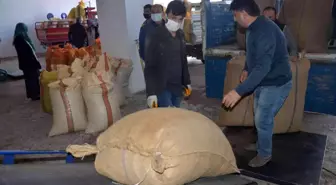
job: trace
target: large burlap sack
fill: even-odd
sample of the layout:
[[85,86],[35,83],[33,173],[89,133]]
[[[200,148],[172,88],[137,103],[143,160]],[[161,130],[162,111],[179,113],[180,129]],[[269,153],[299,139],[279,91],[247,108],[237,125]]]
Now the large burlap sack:
[[87,126],[87,119],[86,119],[84,102],[81,90],[81,78],[67,78],[62,80],[54,82],[49,84],[51,101],[52,102],[53,116],[53,124],[51,130],[49,134],[50,138],[52,136],[85,130]]
[[121,115],[119,105],[118,97],[114,88],[114,85],[111,79],[111,73],[103,71],[101,72],[91,72],[86,74],[83,83],[83,94],[87,110],[88,122],[88,126],[86,129],[86,133],[93,133],[100,132],[106,130],[110,126],[121,118]]
[[[241,49],[245,49],[246,47],[246,35],[245,37],[246,29],[244,28],[239,27],[241,26],[237,26],[237,35],[236,35],[238,47]],[[255,1],[258,5],[262,14],[263,11],[264,9],[265,8],[269,6],[275,7],[276,1],[277,0],[255,0]]]
[[92,154],[97,154],[95,162],[95,167],[98,173],[108,177],[122,184],[129,185],[139,184],[144,185],[182,185],[202,177],[217,176],[238,172],[234,155],[230,144],[219,127],[214,124],[211,120],[198,113],[186,110],[175,108],[158,108],[144,110],[127,116],[122,119],[112,126],[98,137],[97,142],[97,146],[83,145],[85,146],[69,146],[66,151],[77,157],[81,157]]
[[291,66],[293,78],[293,86],[291,91],[284,104],[280,110],[275,118],[274,133],[286,133],[297,132],[301,130],[304,112],[305,99],[308,79],[309,72],[310,66],[310,61],[305,58],[297,62],[291,62]]
[[124,59],[118,58],[113,57],[111,61],[112,67],[112,72],[115,74],[116,78],[115,80],[116,86],[119,92],[118,94],[119,98],[119,102],[120,106],[122,106],[126,104],[126,97],[130,97],[131,95],[129,88],[129,81],[131,74],[133,70],[133,65],[132,61],[128,59]]
[[42,110],[47,113],[52,113],[52,108],[50,96],[49,90],[49,86],[48,85],[53,82],[57,81],[57,72],[55,71],[50,72],[43,70],[40,75],[40,84],[41,102]]
[[[291,91],[284,104],[276,116],[275,119],[273,132],[276,134],[285,133],[297,132],[301,130],[302,121],[304,110],[304,106],[307,87],[309,68],[310,70],[310,61],[306,59],[303,59],[297,62],[290,62],[293,76],[293,87]],[[254,126],[254,112],[253,108],[254,100],[253,95],[250,95],[241,100],[238,105],[233,108],[231,112],[229,112],[222,110],[218,124],[220,126]],[[227,70],[224,87],[224,94],[231,90],[237,87],[239,83],[240,74],[244,67],[245,57],[238,57],[233,59],[229,62],[227,66]]]
[[[253,96],[248,96],[246,97],[245,97],[230,111],[229,112],[223,109],[221,110],[220,115],[219,121],[217,124],[220,126],[254,126],[253,105],[254,101]],[[233,89],[235,89],[240,83],[240,76],[245,64],[245,61],[246,57],[244,56],[239,56],[230,60],[227,64],[226,72],[226,76],[224,84],[224,95]]]
[[289,27],[299,46],[299,49],[309,52],[325,53],[328,48],[328,35],[330,24],[332,17],[332,10],[333,0],[326,0],[317,2],[312,0],[285,0],[282,6],[279,17],[279,21],[286,24]]
[[[310,61],[305,58],[297,62],[291,62],[291,66],[293,78],[293,87],[287,99],[275,118],[275,120],[273,132],[277,134],[282,133],[286,133],[297,132],[301,130],[302,120],[304,112],[305,95],[306,93],[309,69],[310,69]],[[221,111],[220,116],[219,122],[217,124],[220,126],[254,126],[254,112],[253,108],[254,100],[253,95],[250,95],[241,100],[230,112],[223,110]],[[237,87],[239,83],[240,74],[244,67],[245,57],[236,57],[230,61],[227,65],[227,69],[225,82],[224,87],[224,94]]]

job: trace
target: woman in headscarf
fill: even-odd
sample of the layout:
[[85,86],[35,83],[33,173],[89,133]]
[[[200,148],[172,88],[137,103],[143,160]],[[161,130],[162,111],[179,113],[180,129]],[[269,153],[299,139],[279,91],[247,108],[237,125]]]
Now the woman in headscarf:
[[19,63],[19,69],[23,71],[25,81],[26,91],[26,95],[28,99],[35,100],[39,100],[40,98],[39,74],[39,69],[41,69],[41,66],[36,56],[35,52],[35,48],[31,40],[28,35],[28,30],[27,26],[23,23],[18,23],[16,26],[14,36],[13,44],[17,52],[18,59]]

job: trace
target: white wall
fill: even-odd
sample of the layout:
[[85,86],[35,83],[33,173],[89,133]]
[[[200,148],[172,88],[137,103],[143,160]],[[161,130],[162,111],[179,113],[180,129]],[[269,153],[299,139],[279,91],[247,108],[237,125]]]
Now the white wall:
[[131,76],[130,83],[130,89],[132,93],[140,91],[145,89],[144,78],[141,66],[137,48],[136,47],[135,40],[138,39],[140,28],[144,20],[143,15],[143,5],[150,4],[154,1],[150,0],[97,0],[97,4],[99,27],[103,51],[107,52],[109,55],[117,57],[130,58],[133,62],[134,69]]
[[[12,45],[12,41],[15,27],[16,23],[23,22],[28,25],[29,34],[33,41],[37,49],[37,52],[44,52],[44,49],[40,46],[39,42],[36,37],[35,30],[35,22],[41,21],[45,21],[47,13],[53,13],[55,17],[60,17],[61,13],[66,13],[67,15],[72,8],[78,5],[79,0],[55,0],[51,1],[47,0],[0,0],[0,15],[1,19],[0,28],[0,39],[2,40],[0,43],[0,58],[5,57],[12,56],[16,56],[16,52]],[[91,5],[95,6],[95,0],[91,0]],[[85,0],[84,2],[88,2],[90,0]]]

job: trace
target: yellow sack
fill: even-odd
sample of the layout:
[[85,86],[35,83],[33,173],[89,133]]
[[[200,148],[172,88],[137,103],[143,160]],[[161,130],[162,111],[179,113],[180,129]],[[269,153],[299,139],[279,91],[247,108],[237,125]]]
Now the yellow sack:
[[189,43],[193,43],[193,34],[192,19],[189,19],[185,18],[183,22],[183,28],[185,39],[186,42]]
[[50,98],[49,89],[48,85],[53,82],[57,81],[57,72],[55,71],[49,72],[45,70],[41,72],[40,79],[40,85],[41,91],[40,89],[41,95],[41,105],[44,112],[48,113],[52,113],[52,107]]
[[76,19],[78,17],[85,18],[85,6],[83,6],[79,5],[75,7],[71,9],[71,10],[68,15],[68,19]]

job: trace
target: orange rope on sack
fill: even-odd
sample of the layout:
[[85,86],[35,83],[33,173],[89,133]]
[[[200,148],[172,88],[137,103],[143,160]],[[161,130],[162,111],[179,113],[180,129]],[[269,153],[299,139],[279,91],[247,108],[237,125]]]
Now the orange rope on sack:
[[108,121],[108,126],[114,125],[113,124],[113,114],[111,105],[108,98],[108,89],[105,82],[103,80],[101,75],[97,75],[98,78],[101,83],[100,85],[102,89],[102,96],[106,109]]
[[74,129],[74,124],[73,120],[71,107],[67,96],[66,94],[66,90],[65,88],[66,86],[61,80],[60,85],[60,92],[65,109],[66,116],[68,128],[68,132],[72,132],[76,131]]
[[104,52],[104,58],[105,66],[105,70],[107,73],[110,69],[109,68],[108,60],[108,57],[106,52]]

